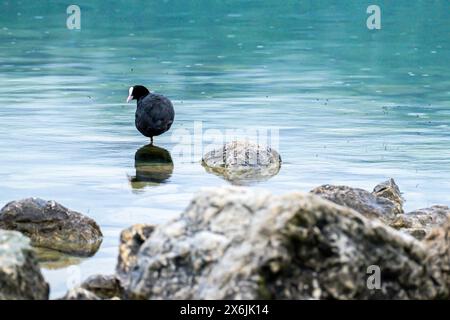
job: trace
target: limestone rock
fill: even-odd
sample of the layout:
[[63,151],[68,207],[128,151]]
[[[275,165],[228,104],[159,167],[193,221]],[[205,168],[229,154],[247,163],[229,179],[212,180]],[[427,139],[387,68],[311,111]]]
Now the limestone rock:
[[[276,196],[264,191],[233,187],[206,190],[197,195],[181,216],[166,224],[156,228],[140,248],[135,266],[127,273],[126,293],[129,297],[141,299],[429,299],[449,297],[448,287],[440,267],[442,258],[435,255],[431,258],[426,245],[410,236],[394,230],[377,219],[369,219],[352,209],[340,206],[315,195],[298,193]],[[373,267],[379,268],[381,279],[379,289],[371,289],[368,285],[368,270]]]

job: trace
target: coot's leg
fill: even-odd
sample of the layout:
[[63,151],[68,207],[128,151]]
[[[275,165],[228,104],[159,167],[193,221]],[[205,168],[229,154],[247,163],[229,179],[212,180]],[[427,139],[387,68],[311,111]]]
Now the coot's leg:
[[153,137],[150,137],[151,140],[150,145],[153,145]]

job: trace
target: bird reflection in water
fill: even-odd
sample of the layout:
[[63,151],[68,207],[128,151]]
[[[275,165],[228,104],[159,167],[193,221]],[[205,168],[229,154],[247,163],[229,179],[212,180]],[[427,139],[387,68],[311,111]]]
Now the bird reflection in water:
[[155,186],[166,182],[171,176],[173,172],[174,166],[171,155],[166,149],[151,145],[146,145],[137,150],[135,154],[135,163],[136,175],[129,178],[131,185],[134,190],[138,190],[143,189],[148,186]]

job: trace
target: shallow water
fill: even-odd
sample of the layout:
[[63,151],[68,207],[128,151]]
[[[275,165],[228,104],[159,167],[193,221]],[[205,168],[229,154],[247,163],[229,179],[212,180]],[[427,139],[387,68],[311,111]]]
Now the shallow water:
[[[76,1],[81,8],[81,30],[67,30],[66,25],[66,2],[59,1],[41,6],[38,1],[0,1],[0,206],[12,200],[32,196],[54,199],[68,207],[91,216],[100,224],[105,236],[101,249],[94,257],[80,261],[71,259],[67,267],[45,265],[44,274],[50,283],[53,297],[59,297],[70,286],[92,274],[113,272],[116,261],[119,231],[135,223],[163,223],[183,210],[194,193],[202,187],[228,185],[226,181],[205,172],[199,161],[208,138],[219,138],[229,129],[271,128],[279,131],[278,150],[284,162],[278,176],[254,186],[280,193],[296,190],[307,191],[323,183],[344,184],[369,189],[389,177],[394,177],[404,194],[407,210],[439,203],[450,205],[450,54],[449,1],[377,1],[382,11],[382,30],[367,30],[366,23],[368,1],[236,1],[206,1],[154,1],[144,7],[135,0],[112,6],[108,1]],[[155,139],[157,145],[170,152],[173,165],[161,166],[157,179],[147,179],[149,172],[136,175],[135,153],[149,142],[134,127],[134,104],[124,104],[130,86],[139,83],[172,98],[176,111],[176,121],[170,132]],[[190,148],[195,140],[195,156],[187,157],[179,153],[180,148]],[[205,136],[193,136],[195,126]]]

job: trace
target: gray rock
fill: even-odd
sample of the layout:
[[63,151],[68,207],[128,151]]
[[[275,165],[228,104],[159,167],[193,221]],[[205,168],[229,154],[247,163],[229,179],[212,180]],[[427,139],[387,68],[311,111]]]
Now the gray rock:
[[345,186],[324,185],[314,189],[310,192],[335,203],[355,210],[367,217],[372,218],[378,218],[389,224],[396,215],[404,213],[402,208],[403,200],[400,195],[400,192],[392,179],[391,179],[375,187],[374,193],[371,193],[362,189]]
[[431,207],[417,210],[404,214],[397,215],[389,225],[394,228],[410,234],[419,239],[424,239],[435,227],[442,226],[447,220],[450,215],[450,208],[446,206],[436,205]]
[[70,289],[66,294],[66,295],[59,299],[57,300],[102,300],[102,299],[92,292],[81,287],[77,287]]
[[376,186],[375,187],[372,193],[373,194],[377,197],[385,198],[391,200],[397,207],[397,212],[403,212],[403,206],[404,200],[401,194],[400,190],[398,186],[395,182],[394,179],[391,178],[386,181],[381,183]]
[[243,185],[266,180],[278,174],[281,167],[281,157],[277,152],[269,147],[265,147],[249,142],[234,141],[226,144],[221,148],[210,151],[203,156],[202,163],[206,171],[220,176],[236,185]]
[[114,275],[105,276],[103,275],[94,275],[85,280],[82,284],[81,287],[93,293],[102,299],[111,299],[116,297],[120,298],[122,295],[122,287],[119,279]]
[[353,209],[370,218],[378,218],[390,226],[403,232],[407,233],[420,240],[424,239],[434,227],[442,225],[446,221],[447,217],[450,213],[450,209],[446,206],[433,206],[429,208],[420,209],[409,213],[404,213],[403,208],[404,201],[400,191],[392,178],[374,187],[372,194],[365,190],[343,186],[324,185],[313,190],[311,192],[333,202]]
[[119,252],[118,263],[116,269],[117,274],[120,276],[125,273],[129,272],[136,263],[136,257],[139,250],[141,246],[145,241],[152,233],[156,227],[154,225],[136,224],[122,231],[120,238]]
[[0,228],[19,231],[30,237],[33,246],[48,248],[71,254],[86,256],[93,255],[98,249],[102,241],[102,234],[99,227],[95,221],[77,212],[72,211],[59,204],[54,201],[47,201],[36,198],[30,198],[22,200],[8,203],[0,212]]
[[11,231],[0,230],[0,300],[43,300],[48,299],[49,291],[49,286],[45,281],[38,266],[32,247],[28,238],[17,232]]
[[[431,232],[428,233],[424,241],[428,254],[427,263],[432,266],[432,271],[437,282],[443,281],[450,292],[450,217],[448,216],[446,222],[439,226],[434,228]],[[438,298],[445,299],[449,299],[448,295],[444,294]]]
[[94,275],[86,279],[82,284],[71,289],[59,300],[103,300],[120,299],[123,294],[123,290],[119,279],[114,275]]
[[[340,206],[312,194],[293,193],[277,197],[265,191],[233,187],[206,190],[194,198],[189,206],[177,219],[156,228],[139,250],[136,264],[128,274],[127,295],[132,298],[143,299],[382,299],[429,299],[449,297],[448,287],[440,266],[447,255],[430,257],[430,251],[422,242],[389,227],[377,219],[369,219],[352,209]],[[381,280],[379,289],[369,289],[367,272],[370,266],[380,267]]]

